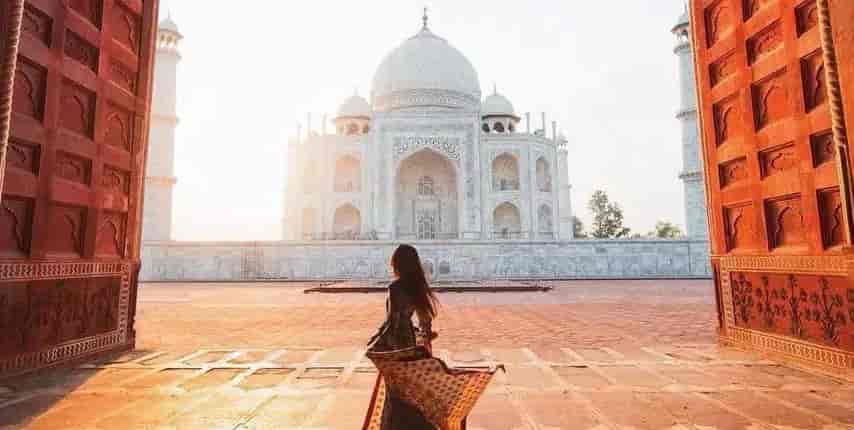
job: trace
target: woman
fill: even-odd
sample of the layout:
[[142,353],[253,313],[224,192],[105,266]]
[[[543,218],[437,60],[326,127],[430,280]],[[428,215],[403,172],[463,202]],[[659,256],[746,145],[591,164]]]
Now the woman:
[[[402,350],[420,345],[424,346],[429,353],[432,349],[431,342],[435,335],[432,331],[432,321],[437,315],[438,301],[429,286],[418,254],[415,248],[409,245],[400,245],[391,256],[391,266],[395,279],[388,288],[389,292],[386,304],[387,317],[385,321],[369,342],[369,351],[376,352]],[[407,430],[436,429],[424,417],[418,409],[400,399],[392,389],[384,397],[381,414],[381,429],[386,430],[409,429]],[[379,376],[376,390],[385,389]],[[417,329],[412,319],[413,315],[417,315],[418,322]]]

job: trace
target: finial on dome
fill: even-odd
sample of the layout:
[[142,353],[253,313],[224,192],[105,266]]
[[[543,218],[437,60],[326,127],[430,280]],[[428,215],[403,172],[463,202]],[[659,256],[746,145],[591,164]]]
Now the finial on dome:
[[423,24],[423,29],[428,29],[428,8],[425,6],[423,9],[423,14],[422,18]]

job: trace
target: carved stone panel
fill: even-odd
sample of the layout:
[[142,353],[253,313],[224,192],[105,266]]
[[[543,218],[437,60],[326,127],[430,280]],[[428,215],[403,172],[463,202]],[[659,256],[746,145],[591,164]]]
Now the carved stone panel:
[[712,63],[709,67],[710,78],[712,86],[715,86],[722,81],[736,72],[737,68],[734,53],[729,53]]
[[763,151],[759,153],[761,173],[763,178],[785,172],[797,168],[799,161],[794,144],[790,143],[785,145],[780,146]]
[[826,77],[823,59],[821,52],[815,52],[802,59],[801,62],[804,98],[806,110],[811,111],[816,107],[826,102],[827,93],[827,89],[825,81]]
[[35,7],[28,2],[25,7],[21,30],[23,34],[27,34],[47,46],[50,46],[52,31],[52,19],[46,14]]
[[844,226],[842,209],[840,196],[838,187],[833,189],[820,190],[818,194],[819,214],[821,222],[822,240],[825,249],[830,248],[844,244]]
[[127,195],[130,189],[130,173],[108,165],[104,165],[100,186],[107,190]]
[[762,8],[772,3],[774,0],[743,0],[743,7],[744,19],[747,20],[749,19]]
[[32,215],[33,204],[32,199],[14,196],[5,196],[0,207],[0,258],[25,258],[29,256],[31,235]]
[[114,82],[119,86],[132,94],[136,94],[137,88],[137,74],[129,67],[114,59],[110,60],[110,73],[113,82]]
[[721,187],[727,187],[744,181],[747,177],[747,164],[745,156],[721,164],[719,170],[720,181]]
[[757,237],[755,229],[755,217],[753,208],[750,204],[724,208],[724,217],[726,224],[726,242],[728,251],[732,251],[748,249],[755,246]]
[[140,18],[133,12],[119,3],[116,3],[113,8],[111,23],[113,27],[115,40],[135,53],[139,51],[140,35]]
[[777,122],[791,115],[791,109],[789,97],[789,93],[784,81],[785,69],[766,78],[758,83],[753,85],[752,90],[756,129],[759,130],[770,124]]
[[769,55],[779,48],[783,46],[782,30],[779,22],[775,22],[755,35],[747,41],[748,55],[748,59],[751,64]]
[[788,336],[854,352],[854,338],[851,334],[854,330],[854,287],[843,278],[827,276],[791,275],[767,273],[736,272],[731,274],[732,304],[734,311],[734,319],[737,326],[769,333]]
[[810,136],[810,141],[814,166],[817,167],[826,163],[834,161],[836,157],[836,152],[832,134],[830,131],[827,131]]
[[736,96],[731,96],[719,102],[714,105],[714,122],[717,145],[721,145],[734,138],[740,137],[743,133],[743,128],[741,122],[741,110]]
[[55,205],[50,206],[49,216],[50,222],[48,226],[50,233],[47,238],[47,251],[53,255],[59,257],[81,257],[83,250],[83,241],[86,225],[86,209],[78,207]]
[[768,231],[768,235],[771,247],[775,248],[804,245],[806,232],[800,197],[796,195],[767,201],[765,205],[766,224]]
[[9,142],[7,150],[6,159],[7,167],[24,171],[32,174],[37,175],[40,161],[40,149],[39,145],[12,138]]
[[15,72],[14,90],[13,97],[13,110],[17,113],[29,116],[38,120],[42,119],[44,111],[45,89],[46,89],[47,73],[46,69],[26,59],[19,57]]
[[728,1],[724,0],[718,0],[706,8],[705,13],[705,19],[707,39],[707,44],[710,47],[729,34],[733,30],[735,22],[735,12]]
[[66,56],[75,60],[91,70],[97,73],[98,61],[98,49],[82,37],[69,30],[66,33],[64,51]]
[[131,137],[133,133],[132,126],[132,116],[130,112],[114,104],[110,104],[107,110],[104,135],[104,142],[109,145],[129,151],[131,150]]
[[55,175],[64,179],[88,186],[90,185],[92,164],[90,160],[70,153],[58,151],[56,155]]
[[95,94],[79,85],[76,84],[69,80],[65,80],[63,84],[61,99],[61,105],[60,122],[61,126],[67,129],[89,138],[93,137],[95,102]]
[[98,228],[96,250],[97,254],[102,256],[121,257],[124,255],[126,217],[122,213],[110,212],[104,212],[101,216]]
[[813,1],[807,1],[796,9],[797,25],[798,34],[801,35],[814,28],[818,25],[818,16],[817,3]]
[[67,0],[66,3],[71,9],[96,27],[100,27],[102,11],[102,0]]

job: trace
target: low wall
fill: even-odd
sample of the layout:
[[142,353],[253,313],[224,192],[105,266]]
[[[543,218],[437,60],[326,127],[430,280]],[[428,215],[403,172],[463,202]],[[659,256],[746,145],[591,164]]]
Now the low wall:
[[[547,279],[646,279],[710,278],[708,242],[685,240],[577,240],[563,242],[467,241],[415,242],[425,265],[432,266],[435,280],[463,280],[512,278]],[[351,242],[331,241],[327,242],[151,242],[143,243],[141,281],[218,281],[293,280],[365,279],[388,279],[389,257],[399,242],[385,241],[357,241]]]

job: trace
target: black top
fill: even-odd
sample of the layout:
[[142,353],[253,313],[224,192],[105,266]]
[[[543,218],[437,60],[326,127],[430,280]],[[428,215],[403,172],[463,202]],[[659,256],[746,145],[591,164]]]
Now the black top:
[[374,350],[394,350],[414,347],[417,342],[417,336],[421,334],[429,335],[432,331],[432,321],[430,315],[418,315],[419,322],[417,326],[413,323],[412,319],[415,309],[412,299],[399,279],[389,284],[386,305],[387,316],[383,324],[368,343]]

